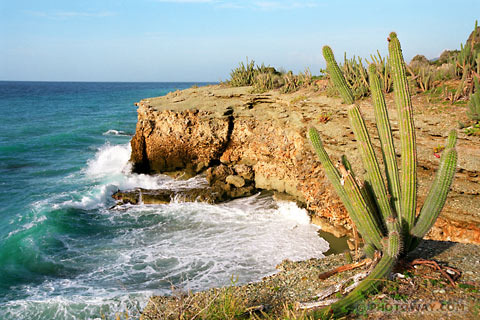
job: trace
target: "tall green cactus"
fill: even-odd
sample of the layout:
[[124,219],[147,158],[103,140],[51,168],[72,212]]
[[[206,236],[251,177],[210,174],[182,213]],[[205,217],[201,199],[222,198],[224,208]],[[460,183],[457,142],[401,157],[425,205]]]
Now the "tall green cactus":
[[416,148],[412,106],[400,44],[395,33],[391,33],[389,39],[389,60],[392,69],[395,100],[397,107],[401,148],[400,171],[397,164],[392,131],[389,120],[383,92],[374,66],[369,66],[369,80],[385,172],[386,179],[384,179],[379,163],[376,158],[371,139],[359,108],[354,103],[353,96],[334,58],[332,50],[326,45],[323,49],[328,71],[338,91],[346,103],[350,104],[348,114],[358,144],[366,174],[364,183],[354,176],[348,161],[344,155],[338,169],[334,166],[323,146],[319,132],[314,128],[309,128],[309,138],[324,168],[327,178],[330,180],[365,242],[365,252],[371,257],[375,249],[382,253],[382,258],[368,277],[354,290],[341,300],[328,307],[313,313],[315,317],[343,316],[352,310],[355,305],[377,289],[390,273],[398,258],[413,249],[433,225],[443,207],[456,170],[457,154],[455,149],[456,139],[456,131],[450,132],[447,143],[447,147],[441,159],[440,166],[432,186],[418,217],[415,216],[417,199]]
[[401,150],[401,165],[400,169],[401,181],[401,197],[402,203],[400,215],[405,237],[405,241],[410,242],[408,231],[412,228],[415,219],[417,178],[416,171],[417,162],[416,159],[416,147],[413,118],[413,111],[406,73],[406,69],[401,50],[400,43],[395,32],[391,32],[389,39],[389,47],[390,59],[392,66],[394,94],[397,110],[400,134]]
[[354,102],[354,98],[353,94],[335,59],[331,48],[327,46],[323,46],[323,54],[327,64],[327,70],[332,80],[340,95],[346,104],[351,104]]

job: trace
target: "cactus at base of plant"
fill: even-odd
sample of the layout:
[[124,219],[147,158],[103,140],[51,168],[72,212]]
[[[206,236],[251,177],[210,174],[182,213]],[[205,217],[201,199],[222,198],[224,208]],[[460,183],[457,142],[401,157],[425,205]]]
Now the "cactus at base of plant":
[[[371,258],[377,250],[381,252],[382,258],[367,278],[360,283],[352,292],[339,301],[314,313],[314,317],[336,317],[345,315],[359,302],[372,293],[383,283],[395,265],[398,258],[412,250],[433,225],[444,205],[456,168],[457,154],[455,149],[456,139],[456,131],[450,132],[440,166],[432,186],[418,217],[415,216],[417,196],[416,191],[417,178],[416,173],[416,148],[412,106],[401,48],[396,34],[391,32],[389,40],[389,49],[395,99],[399,121],[401,152],[401,166],[399,171],[397,164],[392,132],[388,117],[384,96],[374,66],[369,68],[370,86],[385,170],[386,180],[383,176],[366,125],[357,105],[349,106],[348,115],[358,144],[366,174],[364,183],[354,176],[350,164],[346,158],[342,156],[342,163],[337,171],[324,148],[318,131],[314,128],[309,128],[309,136],[328,177],[347,210],[358,231],[365,241],[364,251]],[[347,99],[341,95],[347,103],[352,95],[348,96],[349,89],[334,59],[330,48],[325,46],[323,51],[329,71],[339,92],[347,92]]]
[[366,299],[367,296],[377,291],[379,287],[386,279],[395,265],[396,259],[386,254],[385,254],[372,271],[356,288],[345,297],[329,306],[313,312],[312,315],[315,319],[328,319],[342,317],[350,313],[353,306]]

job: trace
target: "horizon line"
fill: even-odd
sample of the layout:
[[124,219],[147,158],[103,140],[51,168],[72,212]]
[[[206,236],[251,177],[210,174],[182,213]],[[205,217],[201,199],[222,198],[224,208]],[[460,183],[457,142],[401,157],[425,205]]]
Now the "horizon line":
[[217,84],[223,82],[221,81],[116,81],[94,80],[4,80],[0,79],[0,82],[50,82],[55,83],[53,82],[74,83],[202,83]]

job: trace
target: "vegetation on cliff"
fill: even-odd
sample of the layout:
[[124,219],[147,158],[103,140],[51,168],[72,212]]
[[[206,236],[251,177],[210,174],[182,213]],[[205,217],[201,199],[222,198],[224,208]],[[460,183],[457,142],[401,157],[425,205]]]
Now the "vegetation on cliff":
[[247,57],[246,65],[241,61],[238,67],[231,71],[228,84],[235,87],[246,86],[253,86],[255,92],[259,93],[274,89],[279,89],[283,92],[286,93],[295,91],[302,87],[307,87],[313,84],[314,79],[311,74],[310,70],[307,69],[302,73],[294,75],[292,71],[278,71],[273,67],[263,65],[259,66],[255,66],[254,59],[249,62]]
[[[438,59],[428,60],[424,55],[416,55],[406,67],[407,83],[412,93],[418,92],[429,95],[429,99],[438,99],[455,104],[464,104],[476,92],[475,81],[480,81],[480,28],[476,22],[475,27],[465,43],[461,45],[459,50],[445,50]],[[255,92],[263,92],[274,89],[279,89],[285,93],[292,92],[305,87],[313,86],[318,89],[322,87],[316,82],[320,79],[329,79],[328,85],[324,88],[329,96],[338,96],[337,90],[330,79],[331,75],[324,70],[320,70],[320,76],[313,76],[308,69],[295,75],[291,72],[279,72],[275,68],[255,65],[254,60],[245,63],[241,62],[238,67],[231,71],[228,84],[232,86],[253,86]],[[370,76],[365,65],[373,65],[380,82],[381,89],[385,93],[391,92],[393,88],[391,62],[377,51],[377,55],[371,55],[369,59],[363,59],[359,57],[348,58],[345,53],[343,63],[339,63],[338,67],[342,72],[348,87],[356,100],[371,95],[369,82]],[[461,123],[468,134],[480,135],[479,120],[475,118],[475,105],[467,114],[471,122]]]

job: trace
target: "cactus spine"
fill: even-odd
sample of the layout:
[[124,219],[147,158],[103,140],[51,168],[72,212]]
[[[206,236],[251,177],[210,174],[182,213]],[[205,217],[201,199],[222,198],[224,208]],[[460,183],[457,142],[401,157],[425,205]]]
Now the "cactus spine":
[[[371,257],[377,249],[382,252],[382,257],[369,276],[354,290],[341,300],[314,313],[315,317],[341,316],[347,314],[353,306],[378,288],[389,274],[396,263],[398,257],[413,249],[433,225],[444,205],[455,172],[457,157],[455,146],[457,133],[453,130],[448,136],[447,147],[442,156],[441,163],[432,187],[421,210],[419,215],[416,219],[416,149],[412,107],[400,44],[395,33],[391,33],[389,40],[390,63],[392,67],[395,97],[399,122],[401,150],[401,169],[397,165],[393,137],[384,97],[374,66],[369,66],[369,80],[386,176],[386,187],[366,125],[357,106],[352,104],[348,111],[349,119],[358,142],[363,164],[366,171],[365,185],[354,176],[347,158],[342,156],[342,164],[337,171],[323,146],[318,131],[314,128],[309,128],[309,136],[323,166],[327,177],[331,182],[365,242],[364,252]],[[353,95],[334,59],[331,49],[325,45],[323,51],[327,64],[327,69],[335,85],[346,103],[354,104]]]

